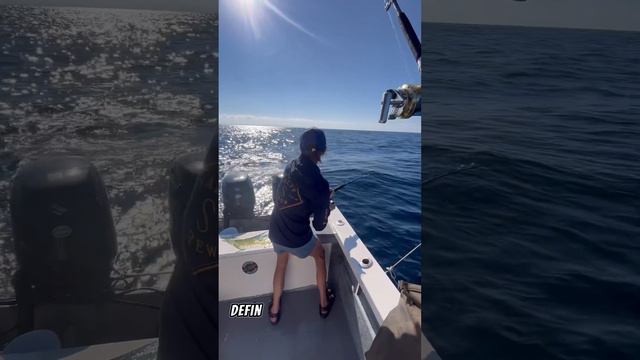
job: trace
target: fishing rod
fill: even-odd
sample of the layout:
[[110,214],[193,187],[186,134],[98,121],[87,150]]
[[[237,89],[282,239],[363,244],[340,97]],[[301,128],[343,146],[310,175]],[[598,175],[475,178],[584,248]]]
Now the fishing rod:
[[[389,120],[400,119],[406,119],[415,116],[421,116],[421,85],[411,84],[405,84],[396,89],[388,89],[383,94],[381,102],[381,109],[378,123],[385,123]],[[421,71],[421,43],[414,30],[407,16],[401,9],[397,0],[385,0],[385,10],[387,13],[392,6],[394,8],[400,22],[402,31],[418,66],[418,70]]]
[[[474,163],[470,163],[472,164],[458,166],[458,168],[422,181],[422,185],[426,185],[430,183],[434,182],[440,179],[460,173],[483,167],[482,165],[477,165]],[[376,175],[374,171],[370,171],[370,172],[363,174],[352,179],[336,187],[332,190],[334,194],[335,193],[350,184],[360,180],[366,177]]]
[[442,178],[443,178],[456,174],[479,168],[483,166],[479,165],[475,165],[475,163],[471,163],[471,164],[465,166],[461,166],[458,168],[454,170],[433,177],[425,180],[422,182],[422,186],[433,182]]
[[[385,268],[385,273],[388,273],[391,278],[395,281],[397,281],[396,277],[395,268],[400,264],[413,253],[423,244],[419,243],[392,265]],[[371,172],[358,176],[340,185],[333,189],[334,194],[335,193],[340,190],[346,186],[363,178],[370,176],[375,175],[375,172],[371,171]]]
[[346,186],[363,178],[366,177],[371,176],[376,174],[372,171],[371,172],[358,176],[349,181],[338,186],[332,190],[334,194]]
[[416,62],[420,71],[421,67],[421,43],[414,30],[407,16],[401,9],[399,5],[396,0],[387,0],[385,4],[385,11],[389,12],[389,9],[393,6],[395,10],[401,25],[402,30],[405,37],[414,56]]

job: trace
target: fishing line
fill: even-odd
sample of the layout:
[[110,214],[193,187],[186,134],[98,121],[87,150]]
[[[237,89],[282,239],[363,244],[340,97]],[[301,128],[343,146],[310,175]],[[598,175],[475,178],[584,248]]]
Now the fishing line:
[[460,173],[479,168],[484,167],[480,165],[475,165],[475,163],[472,163],[468,165],[462,165],[458,168],[454,170],[433,177],[425,180],[422,182],[422,186],[433,182],[440,179]]
[[414,252],[422,245],[422,242],[420,242],[411,250],[405,255],[392,265],[388,267],[386,267],[385,273],[388,273],[394,281],[397,281],[396,277],[395,268]]
[[402,59],[403,66],[407,77],[411,76],[406,60],[407,61],[405,56],[402,56],[403,51],[400,42],[401,42],[398,34],[399,32],[395,25],[390,12],[387,12],[387,16],[391,25],[393,29],[394,35],[400,56]]

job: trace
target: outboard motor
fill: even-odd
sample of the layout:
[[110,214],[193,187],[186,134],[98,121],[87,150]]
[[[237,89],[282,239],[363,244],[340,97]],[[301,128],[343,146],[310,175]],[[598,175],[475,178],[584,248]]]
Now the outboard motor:
[[18,267],[14,280],[19,311],[19,321],[22,332],[33,328],[33,305],[41,303],[84,303],[100,301],[111,295],[111,282],[110,275],[117,249],[115,230],[105,187],[95,167],[85,157],[67,156],[37,160],[27,164],[19,169],[12,185],[10,205],[14,243]]
[[275,204],[276,200],[275,198],[276,196],[277,190],[284,177],[284,174],[280,173],[278,174],[273,174],[272,177],[272,198]]
[[251,180],[247,174],[235,171],[231,171],[224,176],[222,180],[223,216],[224,223],[224,228],[228,227],[231,219],[246,219],[254,217],[255,195]]
[[182,228],[184,213],[186,207],[190,199],[196,180],[202,173],[204,169],[204,163],[205,153],[193,153],[179,157],[175,159],[172,166],[169,171],[169,199],[170,221],[170,232],[172,245],[175,253],[180,247],[180,241],[182,234]]

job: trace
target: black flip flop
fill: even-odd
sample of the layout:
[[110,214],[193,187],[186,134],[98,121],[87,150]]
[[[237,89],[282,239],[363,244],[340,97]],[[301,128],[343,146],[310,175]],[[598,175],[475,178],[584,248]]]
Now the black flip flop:
[[320,317],[324,318],[328,317],[330,313],[336,297],[332,289],[328,288],[327,289],[327,297],[328,305],[325,307],[319,306],[319,313]]
[[[279,311],[276,313],[272,313],[271,310],[273,303],[274,302],[270,302],[269,305],[269,321],[272,325],[276,325],[279,323],[282,310],[280,305],[280,307]],[[273,318],[275,318],[275,322],[272,321]]]

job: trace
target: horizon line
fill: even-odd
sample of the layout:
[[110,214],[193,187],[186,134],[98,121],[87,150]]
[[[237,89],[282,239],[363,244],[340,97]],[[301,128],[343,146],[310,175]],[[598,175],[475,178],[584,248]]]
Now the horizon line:
[[[367,128],[347,128],[325,127],[317,127],[323,130],[335,130],[358,131],[383,132],[404,133],[421,134],[421,131],[394,130],[390,129],[386,130]],[[219,126],[241,126],[262,127],[269,128],[292,129],[308,129],[309,127],[288,126],[276,125],[265,125],[247,124],[233,123],[223,122],[219,122]]]
[[364,119],[358,119],[361,121],[349,121],[337,119],[330,120],[291,116],[293,117],[288,117],[266,115],[244,114],[237,114],[221,112],[219,115],[219,124],[225,125],[267,126],[297,128],[308,128],[315,127],[338,130],[360,130],[390,132],[415,133],[421,133],[421,128],[420,124],[397,123],[398,126],[389,125],[383,126],[373,119],[369,122]]
[[54,9],[84,9],[107,10],[137,11],[147,11],[160,12],[177,13],[200,14],[218,15],[218,9],[208,8],[186,9],[182,10],[163,8],[139,7],[122,7],[122,5],[116,6],[107,6],[110,4],[106,4],[99,6],[94,6],[82,4],[66,5],[50,5],[28,4],[23,4],[12,2],[8,2],[6,3],[0,3],[0,6],[28,7],[35,8],[41,8],[45,9],[49,8]]
[[636,30],[630,29],[620,29],[610,28],[590,27],[564,26],[542,25],[531,25],[509,24],[503,24],[481,23],[476,22],[454,21],[441,21],[423,20],[422,23],[452,25],[470,25],[485,26],[508,27],[535,28],[569,30],[598,31],[626,32],[640,32],[640,29]]

